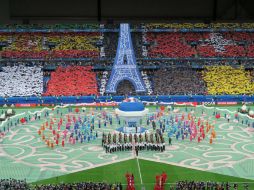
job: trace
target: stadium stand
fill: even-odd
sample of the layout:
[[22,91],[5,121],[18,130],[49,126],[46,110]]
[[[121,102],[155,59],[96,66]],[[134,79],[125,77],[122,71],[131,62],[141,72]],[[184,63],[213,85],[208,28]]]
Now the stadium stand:
[[118,42],[118,33],[114,32],[106,32],[104,35],[103,45],[105,52],[105,54],[107,58],[114,58],[116,55],[117,46]]
[[[26,190],[53,190],[51,189],[58,190],[66,189],[87,190],[93,189],[104,190],[122,190],[124,185],[120,183],[111,184],[103,182],[100,183],[90,182],[68,183],[54,184],[31,185],[29,184],[24,180],[18,180],[10,178],[11,179],[0,179],[0,189],[9,190],[13,189]],[[176,181],[176,183],[172,183],[168,185],[170,189],[175,190],[181,190],[186,189],[191,190],[198,189],[196,190],[222,189],[236,189],[241,188],[245,190],[249,190],[249,184],[247,183],[238,184],[238,183],[225,182],[205,181],[190,181],[184,180],[186,181]]]
[[98,93],[98,89],[96,79],[96,74],[92,71],[92,67],[88,66],[87,67],[77,66],[70,66],[65,68],[63,67],[58,67],[55,72],[51,73],[51,79],[49,80],[46,93],[43,95],[48,96],[70,96],[74,95],[78,96],[85,95],[97,95]]
[[254,26],[254,24],[252,23],[212,23],[208,24],[202,23],[147,23],[145,25],[147,29],[182,29],[186,30],[191,29],[240,29],[252,29]]
[[216,182],[210,181],[206,182],[202,181],[178,181],[175,186],[175,188],[176,190],[189,189],[189,190],[200,189],[208,190],[209,189],[231,189],[231,186],[233,189],[237,189],[241,186],[244,190],[248,190],[249,185],[246,183],[239,185],[236,183],[223,182],[223,183]]
[[208,94],[216,95],[223,94],[253,94],[254,92],[254,85],[252,81],[251,73],[248,71],[246,71],[242,68],[237,69],[230,66],[212,66],[210,67],[206,67],[206,68],[202,73],[205,82],[206,82]]
[[99,94],[103,96],[105,94],[106,90],[106,85],[108,81],[110,74],[108,71],[102,71],[104,72],[97,71],[99,72],[96,72],[97,83],[99,88]]
[[142,34],[139,32],[134,32],[130,35],[132,35],[133,47],[135,52],[135,56],[138,57],[142,57]]
[[112,184],[102,183],[86,182],[82,182],[80,183],[62,184],[57,184],[59,185],[54,184],[38,185],[31,189],[38,190],[47,190],[52,189],[56,190],[69,189],[86,190],[96,189],[101,190],[117,190],[121,188],[122,188],[121,182],[120,184]]
[[[205,68],[202,77],[198,69],[202,69],[206,66],[221,65],[244,66],[248,69],[252,69],[252,63],[250,58],[254,58],[254,46],[253,42],[254,36],[253,32],[243,31],[252,29],[253,23],[216,23],[206,24],[198,23],[194,24],[186,23],[163,23],[159,24],[149,23],[138,25],[136,24],[132,25],[132,39],[138,66],[139,66],[147,90],[146,95],[173,94],[171,95],[196,94],[253,94],[252,82],[247,82],[241,90],[225,89],[216,88],[215,85],[221,83],[217,80],[225,80],[217,77],[223,77],[225,73],[219,75]],[[44,59],[43,80],[40,77],[34,85],[28,85],[27,81],[23,82],[28,86],[32,86],[33,91],[24,93],[19,90],[15,91],[16,87],[11,87],[12,80],[2,79],[1,84],[6,90],[1,91],[1,96],[14,96],[49,95],[83,95],[96,94],[105,95],[105,86],[110,76],[110,70],[116,53],[118,37],[118,32],[114,30],[120,25],[106,25],[100,26],[95,24],[73,25],[63,25],[16,25],[0,26],[0,30],[8,30],[0,34],[0,41],[2,45],[0,48],[0,57],[5,58],[40,58]],[[58,75],[57,71],[52,73],[47,71],[47,67],[65,67],[71,64],[73,71],[79,66],[92,66],[96,73],[96,80],[92,76],[92,81],[97,81],[95,86],[91,87],[90,82],[84,79],[83,91],[74,88],[75,85],[70,76],[72,72],[62,72],[61,77],[68,78],[69,84],[73,84],[73,88],[69,92],[65,91],[56,93],[59,87],[58,82],[52,84],[53,76]],[[135,91],[131,83],[127,81],[122,81],[118,87],[118,95],[136,95]],[[101,54],[105,54],[105,59],[99,59],[83,62],[66,62],[56,63],[53,61],[46,61],[56,58],[99,58]],[[1,75],[16,78],[10,73],[14,72],[11,68],[16,69],[3,61],[2,66]],[[44,33],[40,32],[13,32],[20,29],[33,30],[37,30],[44,29],[49,31]],[[250,76],[242,69],[245,74],[243,81],[251,81],[252,77]],[[23,68],[41,67],[42,63],[38,62],[29,65],[32,66]],[[164,29],[175,29],[175,32],[159,32]],[[111,30],[108,32],[100,32],[100,27]],[[78,31],[58,32],[66,29],[75,29]],[[170,67],[180,67],[187,67],[187,69],[180,68],[176,69]],[[29,63],[20,61],[18,63],[22,65]],[[87,32],[78,32],[79,29],[83,30],[87,29]],[[217,29],[229,29],[226,31],[217,31]],[[198,58],[206,58],[215,60],[203,60]],[[197,61],[190,61],[189,58],[195,58]],[[193,32],[192,29],[200,29],[202,30]],[[211,80],[217,81],[211,86]],[[204,30],[203,29],[212,29],[214,32]],[[163,59],[165,58],[174,58],[170,60]],[[22,80],[16,83],[19,86]],[[31,74],[36,78],[38,75]],[[236,85],[243,85],[243,82]],[[238,28],[238,32],[233,30]],[[226,58],[222,60],[216,58]],[[222,70],[228,73],[228,70]],[[181,29],[185,29],[184,33]],[[234,59],[241,58],[242,60]],[[77,79],[73,77],[74,81]]]
[[13,190],[11,189],[25,190],[30,189],[29,186],[29,184],[24,180],[18,180],[10,178],[11,179],[0,179],[0,189],[3,190]]
[[40,95],[43,91],[43,75],[42,68],[39,66],[34,66],[30,67],[28,66],[20,65],[18,66],[12,66],[2,67],[2,72],[0,72],[0,88],[1,86],[0,96],[4,97],[9,96],[9,97],[16,96],[36,96]]
[[254,37],[252,33],[242,32],[227,32],[221,33],[217,32],[215,33],[199,32],[195,33],[191,32],[183,33],[174,33],[166,32],[168,33],[157,32],[151,33],[147,33],[147,40],[150,45],[148,49],[148,57],[166,57],[175,58],[208,57],[253,57],[253,39]]
[[102,182],[103,183],[88,182],[72,183],[66,184],[68,183],[54,184],[32,185],[27,183],[26,180],[18,180],[10,178],[11,179],[0,179],[0,189],[3,190],[50,190],[63,190],[67,189],[86,190],[94,189],[103,190],[115,190],[122,189],[122,185],[121,183],[113,184],[106,183]]
[[90,23],[85,23],[83,24],[31,24],[27,25],[19,24],[4,24],[0,25],[0,29],[7,30],[15,30],[26,29],[30,30],[39,29],[52,30],[50,31],[55,30],[72,29],[76,30],[83,29],[98,29],[99,27],[99,25],[98,24]]
[[5,42],[7,43],[6,47],[3,47],[0,55],[5,58],[47,58],[51,57],[58,58],[73,58],[86,57],[93,58],[99,56],[99,50],[97,46],[96,48],[96,43],[99,38],[99,33],[49,33],[45,34],[37,33],[4,33],[0,35],[0,42]]
[[151,45],[148,51],[148,55],[151,57],[193,57],[195,54],[195,50],[189,45],[183,42],[181,38],[181,34],[179,33],[148,33],[147,36],[147,40]]
[[90,58],[99,56],[99,51],[97,47],[95,47],[96,43],[99,38],[99,37],[98,33],[68,33],[67,35],[65,34],[64,36],[60,34],[50,36],[46,39],[47,41],[46,43],[52,44],[56,44],[55,48],[53,48],[53,53],[52,51],[53,57],[90,57]]
[[[251,32],[206,32],[202,31],[196,32],[187,31],[183,32],[155,32],[149,31],[149,26],[145,32],[133,32],[132,35],[134,49],[138,58],[146,55],[153,58],[192,58],[229,57],[233,58],[244,57],[254,57],[253,52],[253,42],[254,34]],[[98,32],[68,32],[64,33],[60,32],[50,32],[46,33],[30,32],[15,33],[11,32],[5,32],[0,34],[0,43],[5,44],[0,50],[0,56],[4,58],[98,58],[100,54],[100,50],[99,46],[102,46],[105,53],[106,58],[114,58],[116,52],[118,36],[118,32],[109,32],[103,33],[102,43],[100,45],[99,41],[101,34]],[[172,27],[178,28],[178,25],[172,25]]]
[[154,72],[153,81],[154,90],[154,94],[175,95],[183,94],[187,95],[192,94],[204,94],[206,93],[204,81],[203,83],[201,74],[197,71],[190,68],[174,68],[172,69],[161,69]]

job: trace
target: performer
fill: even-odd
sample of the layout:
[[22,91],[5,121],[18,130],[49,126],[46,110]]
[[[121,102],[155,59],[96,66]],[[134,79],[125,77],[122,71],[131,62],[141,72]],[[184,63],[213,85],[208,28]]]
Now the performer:
[[136,155],[138,158],[138,147],[136,145],[135,149]]
[[63,139],[62,142],[62,147],[64,147],[65,143]]
[[210,140],[210,144],[212,144],[213,140],[211,136]]

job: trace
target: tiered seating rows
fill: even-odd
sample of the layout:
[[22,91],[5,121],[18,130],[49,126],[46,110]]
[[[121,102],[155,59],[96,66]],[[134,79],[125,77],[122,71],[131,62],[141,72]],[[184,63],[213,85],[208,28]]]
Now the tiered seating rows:
[[207,67],[203,72],[203,78],[207,85],[207,88],[208,94],[216,95],[227,94],[235,95],[236,94],[254,94],[254,84],[252,81],[252,77],[250,72],[246,71],[242,68],[236,69],[230,66],[210,66],[212,67]]
[[148,49],[148,53],[149,57],[161,57],[186,58],[195,56],[196,57],[246,57],[254,57],[253,49],[254,41],[254,33],[243,33],[245,32],[237,33],[239,32],[232,33],[226,32],[228,33],[148,33],[147,37],[147,41],[150,43],[150,47]]
[[[43,72],[41,67],[37,66],[25,66],[21,64],[18,66],[9,67],[11,66],[2,67],[2,71],[0,73],[0,85],[1,89],[0,94],[1,97],[10,96],[8,97],[19,96],[38,96],[42,95],[49,96],[97,95],[99,94],[98,83],[96,80],[96,73],[93,71],[91,66],[78,66],[58,67],[55,71],[48,74],[47,77],[51,76],[44,94],[43,93]],[[208,66],[202,72],[202,76],[200,72],[190,69],[173,69],[153,71],[149,72],[149,75],[153,83],[153,94],[163,95],[182,94],[209,94],[214,95],[233,94],[254,94],[253,74],[241,68],[237,69],[229,66]],[[118,94],[129,94],[134,91],[133,86],[123,82],[118,87]],[[105,92],[106,81],[103,83],[98,77],[100,87],[102,88],[102,84]]]
[[2,67],[3,71],[1,72],[0,73],[0,97],[13,96],[27,96],[40,95],[43,91],[43,73],[41,67],[34,66],[32,67],[28,67],[21,65],[17,66],[11,67]]
[[96,79],[96,74],[92,71],[92,67],[88,66],[86,67],[78,66],[75,66],[71,67],[58,67],[55,72],[51,73],[51,78],[48,83],[48,87],[46,93],[43,95],[50,96],[64,96],[79,95],[77,96],[86,95],[97,95],[98,93],[98,89]]
[[93,58],[99,56],[99,48],[95,46],[99,38],[99,33],[48,33],[44,34],[38,33],[4,33],[0,35],[0,42],[4,42],[7,43],[7,47],[3,47],[3,51],[0,51],[0,56],[10,58],[45,58],[49,57],[62,58],[73,58],[86,57]]

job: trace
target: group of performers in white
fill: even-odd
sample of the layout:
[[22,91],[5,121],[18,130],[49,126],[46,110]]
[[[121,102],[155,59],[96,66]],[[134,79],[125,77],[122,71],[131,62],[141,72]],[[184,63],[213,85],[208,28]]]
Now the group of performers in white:
[[111,153],[119,151],[128,151],[135,150],[137,155],[139,150],[140,151],[144,151],[142,150],[153,151],[161,151],[161,152],[165,151],[165,142],[163,137],[161,133],[157,132],[155,134],[151,133],[152,134],[145,133],[144,135],[140,134],[124,134],[120,133],[116,134],[116,133],[113,134],[109,133],[107,134],[103,133],[102,138],[102,145],[106,152],[107,153]]

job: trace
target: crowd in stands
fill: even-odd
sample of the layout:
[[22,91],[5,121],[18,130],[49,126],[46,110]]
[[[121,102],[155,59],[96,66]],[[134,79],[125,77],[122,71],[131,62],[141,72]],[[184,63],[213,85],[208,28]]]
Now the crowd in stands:
[[200,57],[204,58],[211,57],[253,57],[254,55],[253,44],[254,34],[245,32],[234,32],[212,33],[202,32],[194,33],[190,32],[184,33],[156,32],[152,33],[150,31],[147,35],[147,41],[149,45],[148,50],[148,56],[154,58],[160,58],[164,57],[175,58],[196,58]]
[[[232,29],[253,29],[253,23],[213,23],[209,24],[199,23],[148,23],[146,24],[130,24],[131,28],[144,30],[138,32],[134,30],[131,34],[134,48],[137,58],[147,57],[158,58],[185,58],[234,57],[254,57],[254,46],[253,42],[254,36],[254,32],[238,31]],[[5,29],[10,31],[1,32],[0,37],[0,43],[5,45],[0,45],[0,57],[7,58],[96,58],[100,58],[100,46],[105,53],[105,57],[112,59],[115,57],[118,41],[118,31],[104,32],[100,33],[99,28],[108,28],[119,29],[119,24],[106,25],[102,24],[103,27],[97,24],[60,24],[58,25],[4,25],[0,26],[0,31]],[[227,31],[208,32],[203,31],[195,32],[177,32],[177,29],[207,29],[208,28],[215,29],[230,29]],[[37,32],[15,32],[15,29],[47,29],[52,32],[41,33]],[[154,32],[150,29],[176,29],[174,32]],[[75,31],[74,29],[96,29],[91,32],[85,32]],[[57,32],[57,29],[73,29],[68,32]]]
[[70,29],[76,29],[74,30],[83,29],[97,29],[99,28],[99,24],[91,23],[85,23],[83,24],[50,24],[52,25],[46,24],[31,24],[27,25],[21,24],[10,24],[0,25],[0,29],[8,29],[12,30],[25,29],[46,29],[53,30]]
[[[184,94],[253,94],[254,91],[252,81],[253,76],[247,71],[243,69],[236,69],[227,65],[237,66],[242,65],[252,67],[252,62],[248,61],[235,59],[231,61],[227,60],[222,61],[216,60],[202,60],[192,61],[185,59],[173,61],[165,60],[160,60],[138,59],[142,58],[212,58],[216,57],[231,58],[254,58],[254,32],[234,32],[234,30],[213,32],[158,32],[148,31],[151,29],[182,29],[209,28],[218,29],[222,28],[233,29],[239,28],[250,29],[254,25],[251,23],[213,23],[209,24],[197,23],[184,23],[180,24],[172,23],[164,23],[156,24],[150,23],[138,25],[131,25],[132,28],[139,28],[146,29],[141,32],[133,31],[131,33],[133,45],[137,59],[137,64],[140,68],[141,73],[147,89],[147,93],[136,94],[133,84],[126,80],[119,83],[117,90],[117,95],[154,95],[169,94],[173,95]],[[0,73],[0,86],[4,89],[0,92],[0,96],[28,96],[51,95],[55,96],[68,95],[89,95],[94,94],[106,95],[106,85],[110,75],[110,71],[106,75],[105,69],[109,70],[112,67],[116,53],[118,41],[119,32],[110,32],[100,33],[96,31],[90,32],[75,32],[47,32],[43,33],[35,32],[4,32],[0,33],[0,57],[5,58],[44,58],[44,63],[26,65],[21,63],[20,66],[11,66],[1,62]],[[99,25],[93,25],[85,24],[83,25],[38,25],[37,29],[82,29],[86,27],[89,29],[99,29]],[[95,59],[87,61],[73,63],[55,63],[52,58],[99,58],[100,56],[107,59]],[[36,27],[35,26],[9,25],[5,29],[23,29]],[[48,72],[45,68],[51,66],[58,69]],[[202,73],[194,69],[190,69],[192,66],[196,68],[205,68]],[[100,71],[95,73],[91,68],[85,66],[91,66]],[[109,27],[115,26],[119,28],[119,24],[114,24]],[[179,69],[179,65],[187,67]],[[45,69],[42,73],[42,64]],[[146,71],[147,67],[155,67],[150,68]],[[103,26],[103,28],[107,28],[107,25]],[[0,30],[5,28],[0,26]],[[214,67],[214,64],[219,65]]]
[[[123,185],[120,183],[111,184],[102,182],[101,183],[89,182],[65,183],[53,184],[31,185],[26,182],[26,180],[18,180],[10,178],[11,179],[0,179],[0,190],[56,190],[65,190],[69,189],[74,190],[121,190],[127,185]],[[236,190],[238,189],[249,190],[249,184],[247,183],[233,183],[229,182],[201,181],[189,181],[186,180],[182,181],[177,181],[173,184],[169,185],[169,189],[176,190],[220,190],[224,189],[225,190],[229,190],[233,189]],[[130,178],[127,176],[134,176],[132,175],[126,175],[126,179]],[[133,187],[135,188],[134,184],[133,182]]]
[[242,68],[234,68],[230,66],[212,66],[210,67],[206,67],[206,69],[202,72],[204,81],[206,82],[207,88],[207,93],[210,94],[214,95],[229,94],[235,95],[236,94],[253,94],[254,92],[254,84],[252,81],[252,77],[250,72],[246,71]]
[[11,179],[0,179],[0,190],[122,190],[123,188],[122,184],[120,183],[113,184],[105,183],[86,182],[72,183],[67,183],[51,184],[35,185],[31,185],[26,182],[26,180],[18,180],[10,178]]
[[[166,23],[143,23],[137,24],[139,23],[133,23],[130,25],[132,29],[143,29],[144,26],[147,30],[151,29],[253,29],[254,27],[254,26],[253,22],[245,23],[208,23],[210,24],[204,23],[168,23],[164,22]],[[0,25],[0,29],[8,29],[12,30],[25,29],[46,29],[53,30],[72,29],[76,30],[83,29],[99,29],[101,25],[94,23],[85,23],[81,24],[31,24],[27,25],[19,24],[10,24]],[[116,29],[120,28],[118,23],[113,23],[115,24],[103,24],[103,28],[110,29]]]
[[16,66],[10,67],[11,66],[1,67],[2,71],[0,73],[0,95],[1,97],[12,96],[36,96],[40,95],[43,91],[43,72],[41,67],[39,66],[34,66],[28,67],[30,66],[18,65],[20,66]]
[[142,51],[143,53],[142,46],[143,42],[142,41],[142,33],[138,32],[132,32],[131,35],[132,36],[133,48],[135,52],[135,56],[138,58],[142,57]]
[[107,83],[111,73],[108,71],[98,71],[96,72],[97,84],[99,88],[99,94],[103,96],[104,95],[106,94],[106,89]]
[[238,185],[237,183],[221,182],[223,183],[218,182],[214,182],[210,181],[206,182],[202,181],[189,181],[185,180],[187,181],[180,181],[176,182],[175,188],[173,185],[172,188],[172,189],[179,190],[223,190],[221,189],[228,190],[232,190],[230,189],[238,190],[238,187],[242,187],[239,189],[247,190],[249,189],[249,185],[246,183],[240,184]]
[[[146,92],[144,93],[136,93],[134,85],[130,81],[126,80],[121,81],[118,85],[116,94],[119,95],[180,95],[223,95],[228,94],[239,95],[244,94],[248,95],[254,93],[254,72],[251,70],[246,70],[242,67],[235,67],[224,65],[218,66],[207,66],[200,70],[194,69],[190,67],[180,67],[176,68],[172,67],[150,70],[141,70],[141,76],[145,84]],[[107,95],[106,88],[111,72],[109,71],[94,71],[92,66],[79,66],[79,64],[69,65],[59,64],[53,71],[43,70],[42,66],[38,65],[30,64],[25,65],[21,63],[17,66],[4,66],[0,68],[0,85],[1,89],[0,94],[1,97],[30,96],[64,96],[101,95]]]
[[74,95],[78,96],[93,95],[97,95],[98,93],[98,89],[96,80],[96,76],[95,72],[92,71],[92,67],[88,66],[84,67],[80,66],[74,66],[70,67],[58,67],[55,71],[51,73],[51,77],[49,81],[48,82],[47,90],[45,94],[43,95],[50,96],[69,96]]
[[30,189],[28,183],[27,184],[26,180],[18,180],[10,178],[11,179],[0,179],[0,190],[26,190]]
[[123,188],[121,183],[117,184],[100,183],[88,182],[79,182],[81,183],[76,183],[64,184],[66,183],[60,184],[53,184],[41,185],[37,185],[33,188],[30,189],[39,190],[122,190]]
[[[242,67],[233,67],[228,65],[206,66],[201,71],[190,67],[175,67],[169,64],[169,66],[164,68],[159,69],[141,70],[141,76],[145,84],[146,92],[144,93],[136,93],[134,85],[130,81],[126,80],[120,81],[117,87],[116,95],[127,95],[131,96],[136,95],[216,95],[223,95],[227,94],[238,95],[244,94],[249,95],[254,93],[254,73],[251,69],[247,70]],[[85,66],[86,64],[80,63],[66,64],[58,63],[59,66],[55,65],[53,70],[46,70],[39,64],[24,64],[21,61],[19,64],[9,66],[7,65],[0,67],[0,85],[1,89],[0,93],[0,97],[31,96],[64,96],[107,95],[106,90],[107,83],[110,77],[111,71],[95,71],[92,66]]]
[[91,33],[48,33],[44,34],[38,33],[4,33],[0,34],[0,42],[6,44],[0,52],[0,56],[4,58],[58,58],[94,58],[99,57],[99,49],[97,45],[99,38],[99,34],[95,32]]
[[182,40],[181,37],[182,33],[148,33],[147,36],[147,42],[151,44],[148,50],[148,56],[151,57],[193,57],[196,53],[194,48],[193,48]]
[[178,95],[183,94],[187,95],[192,94],[206,94],[206,89],[205,84],[202,79],[201,73],[197,71],[190,68],[174,68],[172,69],[161,69],[154,72],[153,79],[154,94],[173,95]]
[[109,58],[115,58],[116,54],[117,47],[118,43],[118,38],[119,34],[116,32],[106,32],[104,35],[104,39],[103,43],[105,54],[106,57]]
[[208,28],[215,29],[252,29],[254,28],[254,24],[253,22],[251,23],[212,23],[208,24],[202,23],[149,23],[145,24],[145,27],[148,29],[210,29]]
[[[146,57],[153,58],[207,58],[214,57],[233,58],[254,57],[254,33],[246,32],[195,32],[132,32],[132,40],[135,53],[137,58],[142,58]],[[108,32],[101,34],[97,32],[82,32],[55,33],[0,33],[0,43],[5,45],[0,45],[0,57],[5,58],[16,58],[20,59],[27,58],[42,58],[46,59],[67,58],[106,58],[111,60],[115,57],[118,43],[118,32]]]

